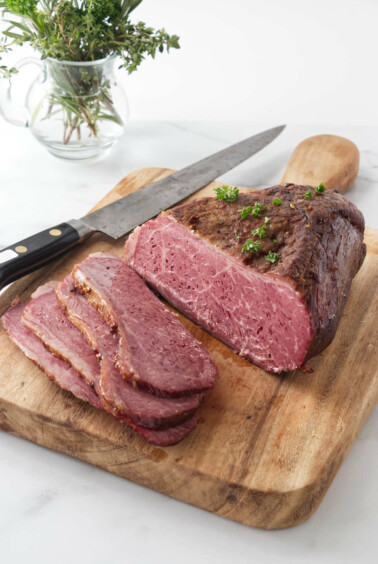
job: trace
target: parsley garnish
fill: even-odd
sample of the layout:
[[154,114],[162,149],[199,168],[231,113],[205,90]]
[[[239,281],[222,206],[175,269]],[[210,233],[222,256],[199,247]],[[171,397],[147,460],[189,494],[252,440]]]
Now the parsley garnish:
[[238,210],[243,220],[250,214],[254,216],[261,217],[262,213],[262,211],[267,209],[266,205],[255,202],[254,207],[250,206],[244,207],[240,210]]
[[275,243],[277,243],[277,239],[273,239],[273,241],[272,239],[273,243],[277,244]]
[[270,222],[271,220],[271,218],[267,217],[266,216],[264,220],[265,224],[266,224]]
[[304,195],[305,200],[306,199],[309,199],[313,197],[314,197],[314,193],[309,189]]
[[280,257],[277,253],[273,252],[270,250],[268,254],[269,255],[265,255],[265,259],[273,264],[274,263],[278,260],[280,259]]
[[324,192],[325,192],[326,189],[324,185],[322,184],[324,183],[320,183],[317,187],[314,188],[316,192],[320,194]]
[[252,215],[259,217],[261,217],[262,210],[263,211],[267,209],[267,207],[266,205],[255,202],[254,207],[254,208],[252,211]]
[[239,191],[238,187],[231,187],[227,185],[222,185],[224,186],[220,187],[214,189],[216,194],[217,194],[217,200],[223,200],[229,202],[234,202],[238,199]]
[[266,225],[262,225],[262,226],[254,230],[253,229],[251,233],[253,236],[257,236],[260,238],[264,238],[266,235],[267,230],[267,226]]
[[251,239],[247,239],[245,243],[242,247],[242,253],[249,252],[247,251],[253,252],[257,252],[259,249],[261,245],[262,244],[258,241],[252,241]]
[[238,210],[241,216],[241,219],[246,219],[247,215],[252,213],[252,207],[250,206],[246,206],[248,207],[243,207],[242,209]]
[[282,204],[282,200],[278,198],[274,198],[273,200],[273,204],[276,206],[278,206]]

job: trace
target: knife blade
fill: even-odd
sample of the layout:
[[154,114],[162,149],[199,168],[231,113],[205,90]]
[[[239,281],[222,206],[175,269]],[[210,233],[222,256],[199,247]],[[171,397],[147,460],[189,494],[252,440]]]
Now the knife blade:
[[137,226],[154,217],[164,210],[173,206],[202,188],[221,175],[230,170],[268,145],[281,133],[286,126],[282,125],[257,134],[222,150],[164,178],[148,185],[80,219],[73,219],[43,231],[10,246],[0,251],[0,290],[9,283],[39,268],[65,252],[95,232],[100,232],[116,239],[126,234]]

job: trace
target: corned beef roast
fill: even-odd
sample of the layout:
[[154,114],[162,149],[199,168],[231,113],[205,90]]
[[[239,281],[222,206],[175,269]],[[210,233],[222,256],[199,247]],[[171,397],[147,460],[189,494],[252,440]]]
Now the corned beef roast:
[[119,332],[119,347],[117,353],[117,366],[124,377],[136,386],[162,397],[179,397],[205,391],[213,386],[217,375],[217,370],[207,351],[179,321],[175,315],[154,295],[142,279],[117,256],[107,253],[97,253],[90,256],[74,268],[73,273],[75,284],[93,306],[97,308],[110,327]]
[[364,260],[366,249],[363,243],[364,221],[362,214],[353,204],[334,190],[327,190],[321,185],[316,189],[306,186],[288,184],[239,194],[235,201],[207,197],[178,206],[137,228],[126,241],[125,262],[145,279],[152,287],[188,317],[243,356],[266,370],[278,373],[295,370],[330,344],[336,332],[352,280]]

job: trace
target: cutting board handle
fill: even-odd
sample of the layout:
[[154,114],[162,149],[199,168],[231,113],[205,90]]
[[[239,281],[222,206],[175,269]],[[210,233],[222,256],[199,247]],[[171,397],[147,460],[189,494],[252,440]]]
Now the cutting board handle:
[[282,184],[289,183],[316,186],[322,182],[328,188],[336,189],[342,193],[346,192],[354,183],[358,173],[359,165],[359,151],[355,144],[349,140],[345,138],[333,135],[318,135],[306,139],[299,144],[292,154],[282,180]]

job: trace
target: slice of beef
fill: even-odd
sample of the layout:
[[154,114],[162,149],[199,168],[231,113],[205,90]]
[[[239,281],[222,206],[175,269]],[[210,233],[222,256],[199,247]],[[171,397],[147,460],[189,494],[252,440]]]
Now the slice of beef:
[[[104,408],[99,398],[95,392],[79,375],[70,364],[53,355],[31,331],[21,322],[25,304],[19,304],[9,309],[1,318],[2,323],[9,336],[25,355],[44,371],[48,377],[62,389],[70,392],[79,399],[89,403],[93,406],[103,410]],[[134,428],[136,432],[152,443],[161,446],[174,445],[186,437],[196,427],[199,416],[199,410],[197,409],[190,419],[172,428],[161,430],[153,430],[144,428],[138,425],[126,416],[117,415],[116,419],[123,423],[128,423]]]
[[59,281],[53,280],[45,283],[39,286],[31,295],[31,299],[34,299],[50,291],[51,290],[55,290],[55,289],[59,283]]
[[47,376],[61,388],[70,392],[78,398],[83,400],[98,408],[102,408],[102,405],[97,395],[68,363],[61,359],[54,356],[50,351],[46,349],[41,341],[35,336],[33,332],[24,325],[21,320],[26,305],[20,304],[9,309],[2,317],[2,323],[12,341],[21,349],[24,354],[45,372]]
[[89,345],[85,337],[69,320],[66,316],[56,297],[55,290],[52,289],[39,295],[28,303],[25,307],[22,321],[43,343],[53,354],[71,364],[74,368],[96,392],[99,396],[100,365],[93,350]]
[[104,354],[114,361],[119,344],[119,338],[117,333],[111,330],[97,310],[91,306],[86,298],[79,292],[75,286],[72,274],[70,274],[61,282],[56,286],[56,296],[60,305],[69,321],[76,326],[85,337],[87,341],[100,359]]
[[330,189],[321,194],[309,186],[285,185],[239,194],[238,200],[232,203],[209,197],[183,204],[138,227],[126,241],[126,263],[147,280],[150,285],[178,309],[241,355],[267,370],[277,372],[294,370],[329,345],[335,334],[353,278],[362,264],[366,251],[363,241],[364,219],[359,210],[343,196]]
[[159,396],[176,397],[198,393],[213,386],[217,374],[217,370],[207,351],[179,321],[175,315],[149,290],[144,281],[115,255],[99,253],[90,256],[74,268],[73,275],[75,283],[93,306],[97,308],[108,324],[114,330],[118,330],[120,341],[117,357],[117,365],[124,377],[132,381],[139,387],[150,391]]
[[118,333],[113,333],[97,310],[93,308],[85,297],[75,290],[72,276],[68,275],[56,288],[57,297],[69,320],[79,328],[88,340],[91,346],[101,357],[101,370],[99,384],[99,393],[103,401],[113,413],[128,415],[134,422],[147,428],[160,429],[176,425],[190,418],[199,406],[203,396],[199,394],[177,398],[161,398],[137,388],[123,379],[114,362],[119,343]]
[[194,430],[198,423],[199,419],[199,410],[197,409],[195,413],[191,417],[191,418],[177,426],[162,430],[152,430],[137,426],[131,420],[130,423],[136,431],[150,442],[159,446],[171,446],[179,442],[190,434]]

